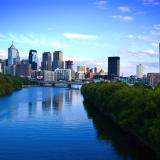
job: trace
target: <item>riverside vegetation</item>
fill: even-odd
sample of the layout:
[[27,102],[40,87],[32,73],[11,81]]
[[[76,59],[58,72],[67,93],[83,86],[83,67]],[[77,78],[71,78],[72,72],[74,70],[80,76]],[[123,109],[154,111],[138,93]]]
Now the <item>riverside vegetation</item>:
[[0,74],[0,96],[2,96],[8,94],[17,89],[21,89],[23,86],[24,85],[28,85],[30,84],[30,80],[29,82],[28,78],[19,77],[15,76],[11,76],[2,74]]
[[84,97],[84,102],[91,107],[95,107],[99,110],[105,115],[111,115],[112,119],[124,130],[125,130],[133,135],[146,145],[150,146],[159,156],[160,150],[160,85],[153,89],[147,86],[137,84],[133,86],[130,86],[124,83],[120,82],[103,82],[101,83],[92,83],[82,86],[82,93]]

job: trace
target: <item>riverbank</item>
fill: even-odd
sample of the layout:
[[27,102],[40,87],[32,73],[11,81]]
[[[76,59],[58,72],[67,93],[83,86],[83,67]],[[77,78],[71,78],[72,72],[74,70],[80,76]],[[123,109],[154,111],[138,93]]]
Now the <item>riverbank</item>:
[[19,77],[15,76],[11,76],[2,74],[0,74],[0,96],[3,96],[11,93],[15,90],[17,90],[23,88],[23,86],[30,85],[31,83],[28,79],[28,78]]
[[111,119],[117,124],[127,133],[131,136],[138,142],[144,146],[153,150],[159,157],[160,149],[160,128],[159,124],[160,120],[160,87],[158,86],[153,90],[152,88],[144,86],[138,85],[132,86],[132,87],[120,82],[114,82],[110,83],[91,83],[86,85],[82,87],[82,95],[83,93],[85,103],[86,103],[94,108],[98,109],[101,113]]

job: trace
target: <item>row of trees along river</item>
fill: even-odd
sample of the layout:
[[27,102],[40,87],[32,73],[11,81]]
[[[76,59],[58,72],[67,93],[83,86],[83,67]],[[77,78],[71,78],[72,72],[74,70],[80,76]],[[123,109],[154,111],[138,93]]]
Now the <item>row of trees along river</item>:
[[139,85],[130,86],[124,83],[118,82],[104,82],[100,83],[91,83],[86,85],[82,87],[82,93],[84,97],[84,103],[89,106],[93,108],[98,109],[102,114],[107,115],[127,133],[128,133],[142,144],[150,148],[156,152],[159,158],[160,148],[160,85],[153,89],[147,86]]
[[28,85],[30,84],[30,80],[29,82],[28,78],[19,77],[15,76],[11,76],[2,74],[0,74],[0,96],[2,96],[10,93],[15,90],[20,89],[24,86],[22,85]]

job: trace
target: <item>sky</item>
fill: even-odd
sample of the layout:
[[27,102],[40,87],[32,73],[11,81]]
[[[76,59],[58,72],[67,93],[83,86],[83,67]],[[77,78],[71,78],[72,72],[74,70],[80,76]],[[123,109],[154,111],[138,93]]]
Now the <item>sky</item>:
[[29,49],[36,49],[38,52],[39,61],[40,60],[44,51],[54,52],[56,50],[62,50],[66,60],[72,59],[75,65],[85,65],[90,67],[97,66],[102,68],[107,71],[107,60],[109,56],[120,56],[121,60],[121,74],[126,75],[134,75],[136,71],[136,65],[143,64],[145,68],[145,73],[152,72],[158,72],[158,44],[160,40],[160,0],[0,0],[0,58],[7,58],[8,47],[11,45],[12,41],[20,53],[20,58],[28,58]]

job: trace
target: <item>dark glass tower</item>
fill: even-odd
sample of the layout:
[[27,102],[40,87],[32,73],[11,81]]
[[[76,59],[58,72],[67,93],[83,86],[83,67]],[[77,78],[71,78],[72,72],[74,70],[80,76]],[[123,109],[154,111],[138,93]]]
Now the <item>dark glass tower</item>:
[[51,60],[52,62],[51,53],[49,52],[44,52],[42,57],[41,68],[43,70],[47,70],[51,71],[52,69]]
[[73,61],[67,60],[69,61],[65,61],[65,69],[69,69],[73,70]]
[[120,75],[120,57],[108,57],[108,75],[110,79],[114,79],[115,77],[119,77]]
[[33,70],[37,70],[37,51],[35,50],[30,50],[29,53],[29,64],[31,64],[32,71]]
[[58,68],[61,69],[65,68],[64,67],[63,54],[63,52],[59,51],[55,51],[53,54],[53,58],[52,69],[54,70]]

